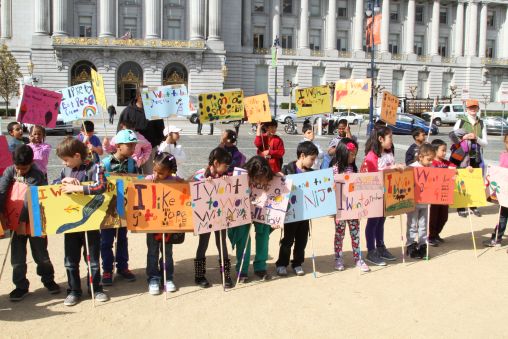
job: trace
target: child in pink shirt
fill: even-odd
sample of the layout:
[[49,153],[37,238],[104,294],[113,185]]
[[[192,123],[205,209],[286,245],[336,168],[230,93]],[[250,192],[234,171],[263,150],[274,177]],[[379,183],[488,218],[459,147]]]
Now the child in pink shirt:
[[[136,136],[138,140],[137,144],[136,144],[134,153],[132,157],[135,161],[137,167],[140,167],[147,162],[150,157],[151,151],[152,151],[152,147],[149,141],[139,132],[135,132]],[[103,148],[104,152],[111,153],[116,152],[116,145],[113,139],[109,140],[106,136],[103,141]],[[122,129],[129,129],[134,130],[129,128],[127,123],[122,123]]]
[[43,172],[47,176],[47,167],[52,147],[49,144],[45,143],[46,132],[44,127],[37,125],[33,125],[30,129],[30,136],[29,134],[30,143],[28,144],[32,149],[34,154],[34,158],[33,160],[39,170]]

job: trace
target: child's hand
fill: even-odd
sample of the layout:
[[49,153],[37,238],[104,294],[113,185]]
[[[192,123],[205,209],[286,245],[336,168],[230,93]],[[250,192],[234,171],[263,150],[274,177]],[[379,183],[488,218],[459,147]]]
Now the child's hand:
[[281,178],[285,178],[285,176],[282,172],[281,172],[274,173],[274,176],[281,177]]
[[223,175],[222,178],[224,180],[228,179],[230,177],[227,175]]
[[92,144],[88,143],[87,142],[87,146],[90,151],[93,151],[94,150],[94,146]]
[[70,177],[66,177],[61,180],[62,185],[63,184],[67,184],[78,185],[81,183],[75,178]]
[[208,182],[210,182],[214,179],[212,177],[208,177],[204,179]]
[[103,146],[104,148],[108,148],[110,145],[109,139],[106,137],[103,139]]
[[470,166],[467,167],[467,168],[470,173],[472,173],[474,170],[474,168]]
[[79,192],[83,192],[83,186],[79,185],[71,184],[64,184],[61,189],[63,193],[70,193]]
[[401,172],[405,170],[406,168],[407,167],[403,164],[397,164],[392,168],[395,169]]
[[270,225],[272,229],[280,229],[281,228],[280,225],[276,224],[278,225]]

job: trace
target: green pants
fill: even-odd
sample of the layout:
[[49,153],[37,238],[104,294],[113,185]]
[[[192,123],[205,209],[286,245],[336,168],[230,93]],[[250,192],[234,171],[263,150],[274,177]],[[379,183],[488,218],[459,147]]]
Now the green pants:
[[[267,266],[266,262],[268,258],[268,254],[269,236],[272,230],[271,227],[265,224],[258,223],[254,223],[256,235],[255,234],[256,244],[256,253],[253,265],[255,272],[261,271],[265,271]],[[250,225],[246,224],[238,227],[232,228],[228,230],[228,236],[232,244],[234,250],[236,245],[236,255],[237,259],[236,266],[236,271],[239,272],[243,253],[249,234]],[[251,245],[249,240],[245,252],[245,256],[241,272],[241,274],[247,276],[250,262]]]
[[269,236],[273,229],[269,225],[258,223],[254,223],[256,235],[255,234],[256,244],[256,251],[255,258],[253,264],[254,270],[255,272],[262,271],[266,271],[267,267],[266,260],[267,262],[268,256]]

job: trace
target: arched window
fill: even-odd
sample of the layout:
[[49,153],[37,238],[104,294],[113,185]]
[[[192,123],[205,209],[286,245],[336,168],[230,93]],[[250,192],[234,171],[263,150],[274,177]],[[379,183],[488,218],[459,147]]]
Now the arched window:
[[91,81],[91,69],[97,70],[94,64],[88,61],[82,60],[84,61],[79,61],[76,63],[74,65],[71,69],[71,86],[72,86],[89,81]]
[[142,69],[138,63],[132,62],[126,62],[121,65],[118,70],[117,77],[117,96],[118,100],[117,105],[121,106],[125,106],[129,104],[130,100],[134,98],[138,89],[142,86],[143,82],[143,73]]
[[170,63],[164,68],[163,73],[163,77],[162,81],[163,85],[182,84],[187,85],[188,81],[188,73],[186,69],[182,64],[178,63]]

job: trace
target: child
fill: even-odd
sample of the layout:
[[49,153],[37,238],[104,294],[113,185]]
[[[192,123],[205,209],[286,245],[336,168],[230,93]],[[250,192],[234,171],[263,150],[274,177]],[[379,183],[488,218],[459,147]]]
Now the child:
[[[113,283],[113,266],[114,254],[116,259],[117,273],[123,277],[126,281],[131,282],[135,281],[136,277],[128,268],[128,250],[127,227],[121,227],[117,229],[113,228],[101,230],[101,252],[103,271],[102,282],[104,286],[111,286]],[[115,153],[103,159],[102,164],[106,172],[115,173],[139,173],[139,170],[132,158],[137,141],[136,133],[128,129],[124,129],[119,131],[113,139],[117,149]],[[117,235],[117,246],[115,255],[112,250],[114,239]]]
[[[301,276],[305,275],[302,265],[304,261],[305,254],[304,253],[307,242],[309,230],[309,220],[304,220],[295,222],[284,224],[284,235],[280,243],[279,257],[276,263],[276,273],[280,276],[286,276],[292,247],[293,243],[295,245],[293,253],[292,267],[296,275]],[[301,142],[297,147],[297,160],[289,163],[283,167],[282,172],[285,175],[302,173],[311,171],[319,152],[316,146],[310,141]]]
[[[444,241],[439,235],[441,232],[448,219],[449,205],[431,205],[430,208],[429,231],[429,236],[428,243],[432,246],[436,246]],[[436,168],[456,168],[450,161],[446,160],[447,145],[442,139],[436,139],[431,142],[431,145],[435,148],[436,155],[431,165]]]
[[412,130],[412,136],[415,142],[410,146],[406,152],[405,157],[405,162],[407,166],[408,166],[418,160],[418,150],[421,145],[425,142],[426,136],[425,132],[422,128],[418,127]]
[[33,125],[30,129],[30,143],[28,144],[32,149],[34,153],[34,162],[37,166],[45,175],[47,178],[47,167],[52,147],[49,144],[45,143],[46,132],[44,127],[37,125]]
[[[426,204],[417,204],[415,210],[412,212],[407,213],[407,231],[406,238],[407,254],[412,258],[417,258],[421,259],[426,257],[427,247],[426,243],[427,239],[427,215],[429,206]],[[419,148],[417,161],[409,165],[412,167],[432,167],[432,163],[436,155],[434,148],[430,143],[423,143]]]
[[257,128],[256,137],[253,144],[257,147],[257,155],[264,156],[268,161],[271,168],[274,173],[280,172],[282,167],[283,161],[283,156],[285,153],[284,143],[280,137],[276,135],[278,123],[275,119],[270,122],[263,124],[266,130],[265,134],[262,134],[262,124],[259,124]]
[[81,128],[81,133],[77,137],[78,140],[84,143],[87,147],[89,151],[89,156],[92,161],[97,164],[101,162],[99,156],[103,154],[103,150],[102,145],[100,140],[94,133],[94,123],[91,121],[85,120],[87,121],[83,121]]
[[[150,157],[152,151],[152,147],[150,143],[141,133],[135,132],[138,141],[136,145],[134,153],[132,157],[135,161],[139,169],[142,166],[147,162]],[[104,152],[109,153],[116,153],[116,145],[112,138],[111,142],[107,137],[103,139],[103,148]],[[132,130],[133,125],[130,121],[126,120],[120,124],[121,129],[128,129]]]
[[[196,180],[203,180],[208,178],[212,179],[227,175],[227,171],[232,161],[231,154],[222,148],[217,147],[210,153],[207,167],[196,172],[194,178]],[[195,266],[195,283],[202,288],[207,288],[211,286],[205,276],[206,270],[206,250],[207,250],[211,233],[199,234],[199,242],[194,262]],[[230,289],[233,285],[230,274],[230,266],[231,266],[226,243],[226,230],[220,230],[223,241],[221,245],[219,231],[214,231],[215,235],[216,245],[220,255],[220,246],[222,246],[222,250],[224,257],[224,265],[225,287]]]
[[[344,220],[338,220],[336,217],[335,222],[335,239],[334,243],[335,251],[335,269],[339,271],[345,270],[342,247],[347,223],[349,228],[355,264],[361,271],[369,273],[370,269],[366,263],[361,258],[359,243],[360,243],[360,225],[358,219]],[[358,171],[355,161],[358,149],[358,145],[355,140],[347,138],[342,138],[335,148],[336,151],[332,166],[334,174],[349,173],[357,173]]]
[[[156,295],[160,294],[160,287],[163,274],[162,269],[166,270],[166,274],[165,291],[174,292],[177,290],[173,280],[174,268],[172,245],[169,241],[169,234],[166,234],[164,241],[161,234],[151,233],[147,233],[147,262],[146,273],[148,277],[149,291],[150,295]],[[160,152],[155,155],[154,160],[153,174],[146,177],[147,180],[160,181],[176,180],[180,179],[176,176],[177,170],[177,165],[176,158],[171,154],[164,152]],[[159,252],[165,256],[165,261],[166,265],[164,269],[163,264],[162,256],[159,260]],[[165,247],[165,254],[162,253],[162,241],[166,242]]]
[[[181,144],[177,144],[180,138],[180,132],[183,130],[174,126],[169,126],[164,129],[163,133],[166,138],[164,141],[162,141],[158,149],[161,152],[165,152],[169,153],[175,157],[178,166],[180,169],[186,159],[186,156]],[[177,174],[178,176],[182,176],[181,169]]]
[[237,141],[237,135],[235,131],[228,129],[222,133],[221,142],[218,146],[223,148],[231,154],[232,160],[231,164],[228,169],[228,174],[231,175],[235,167],[240,167],[244,166],[246,158],[238,149],[236,145]]
[[[26,200],[19,217],[19,227],[12,232],[11,247],[11,261],[13,268],[13,281],[15,288],[9,295],[10,301],[20,301],[28,294],[29,288],[29,282],[26,277],[27,267],[26,259],[27,253],[26,246],[28,240],[32,252],[32,256],[37,266],[37,273],[40,277],[43,284],[51,294],[56,294],[60,292],[60,288],[54,281],[54,269],[49,257],[47,246],[48,242],[47,237],[34,237],[30,236],[29,227],[27,229],[28,217],[28,208]],[[47,185],[47,180],[45,176],[37,167],[33,165],[33,151],[28,145],[22,145],[17,147],[14,153],[14,164],[6,169],[0,179],[0,220],[3,225],[7,225],[5,216],[3,212],[5,208],[7,197],[11,188],[16,181],[25,183],[30,186],[36,186]]]
[[[492,234],[490,239],[483,242],[484,246],[491,247],[498,245],[501,245],[502,238],[505,232],[508,218],[508,207],[500,206],[501,210],[500,211],[499,221],[497,225]],[[508,168],[508,135],[504,135],[505,151],[501,153],[500,157],[499,166],[501,167]],[[498,228],[497,233],[497,240],[496,237],[496,228]]]
[[[88,159],[88,148],[80,141],[71,137],[67,137],[58,145],[56,150],[57,156],[61,158],[65,167],[61,171],[60,178],[56,181],[63,184],[62,189],[62,193],[82,192],[86,195],[99,195],[106,191],[107,183],[103,172],[99,166]],[[83,253],[86,253],[85,232],[64,233],[64,245],[65,265],[67,273],[69,287],[67,291],[67,296],[64,301],[64,305],[69,306],[73,306],[78,303],[82,295],[81,284],[79,269],[81,253],[81,248],[83,248]],[[94,230],[92,231],[87,231],[89,250],[88,256],[90,261],[93,287],[95,300],[101,302],[109,301],[109,297],[104,293],[100,280],[100,230]],[[91,180],[92,184],[86,185],[81,185],[81,182],[90,182]]]
[[23,136],[23,129],[21,124],[17,122],[11,122],[7,125],[7,129],[10,136],[8,143],[9,151],[13,154],[17,146],[25,144],[28,144],[29,142],[28,138],[24,137]]
[[[376,172],[392,168],[403,168],[403,166],[395,165],[395,160],[393,152],[392,132],[390,128],[385,126],[376,126],[371,132],[370,138],[366,141],[365,151],[366,155],[360,170],[362,172]],[[366,260],[375,265],[382,266],[386,266],[385,260],[392,261],[397,260],[387,249],[384,243],[384,229],[385,217],[378,217],[376,218],[368,218],[365,232],[368,251]]]
[[313,129],[313,127],[310,123],[308,124],[304,124],[302,130],[304,137],[302,141],[302,142],[307,141],[313,142],[313,144],[317,147],[318,151],[318,156],[313,166],[312,167],[313,170],[317,170],[321,168],[321,165],[323,161],[324,155],[324,153],[318,143],[314,142],[315,137]]

